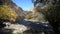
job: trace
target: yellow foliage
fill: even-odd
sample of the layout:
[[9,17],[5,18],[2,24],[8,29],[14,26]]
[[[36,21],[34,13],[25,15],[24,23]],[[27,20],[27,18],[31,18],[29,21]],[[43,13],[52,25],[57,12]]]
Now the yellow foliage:
[[17,16],[16,12],[11,10],[7,5],[0,5],[0,19],[1,19],[12,21],[16,21],[14,20],[18,17]]
[[27,14],[29,15],[25,16],[26,19],[30,19],[33,18],[33,14]]

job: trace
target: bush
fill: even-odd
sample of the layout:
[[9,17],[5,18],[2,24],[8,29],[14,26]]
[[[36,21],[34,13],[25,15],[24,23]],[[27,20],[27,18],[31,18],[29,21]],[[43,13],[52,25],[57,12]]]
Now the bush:
[[33,18],[33,14],[29,14],[25,16],[26,19],[30,19]]
[[14,20],[18,17],[17,16],[16,12],[11,10],[7,5],[0,5],[0,19],[7,21],[7,20],[10,21],[16,21]]

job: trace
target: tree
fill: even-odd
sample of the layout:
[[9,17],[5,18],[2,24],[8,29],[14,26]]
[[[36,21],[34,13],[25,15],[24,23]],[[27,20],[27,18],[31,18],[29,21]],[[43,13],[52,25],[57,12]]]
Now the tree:
[[[35,4],[37,5],[39,3],[45,4],[47,6],[45,8],[41,9],[41,6],[40,6],[34,6],[39,8],[40,7],[40,13],[41,11],[46,17],[46,18],[50,23],[53,27],[54,30],[56,34],[59,34],[60,30],[59,31],[60,24],[59,26],[60,22],[60,8],[59,10],[60,4],[60,0],[45,0],[47,1],[43,0],[39,0],[41,1],[38,0],[36,0],[36,1],[37,3]],[[37,2],[38,1],[40,1],[38,2]],[[44,7],[44,6],[43,5],[43,7]]]
[[27,19],[32,19],[33,18],[33,14],[31,13],[27,15],[24,17]]
[[0,20],[5,21],[15,21],[17,17],[17,16],[16,12],[11,10],[7,5],[0,5]]

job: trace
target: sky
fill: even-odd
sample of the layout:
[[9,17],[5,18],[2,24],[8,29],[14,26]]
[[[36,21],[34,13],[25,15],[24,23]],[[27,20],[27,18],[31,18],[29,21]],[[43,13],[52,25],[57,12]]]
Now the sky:
[[27,10],[33,7],[33,2],[32,4],[31,0],[12,0],[16,5],[20,7],[24,10]]

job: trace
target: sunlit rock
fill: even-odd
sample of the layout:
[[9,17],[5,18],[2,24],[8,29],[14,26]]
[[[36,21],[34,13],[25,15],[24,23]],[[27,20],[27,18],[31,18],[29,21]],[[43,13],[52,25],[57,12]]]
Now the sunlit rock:
[[[22,33],[30,28],[27,28],[29,27],[19,24],[12,24],[7,22],[6,24],[5,22],[6,26],[5,28],[8,29],[13,29],[13,33],[12,31],[13,34],[18,33]],[[8,27],[8,25],[9,25],[9,26]]]

